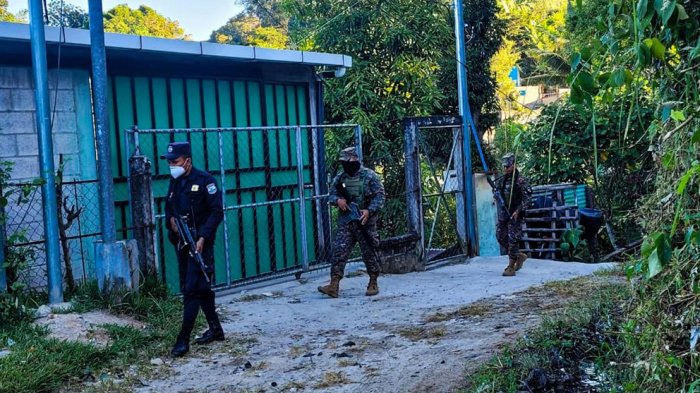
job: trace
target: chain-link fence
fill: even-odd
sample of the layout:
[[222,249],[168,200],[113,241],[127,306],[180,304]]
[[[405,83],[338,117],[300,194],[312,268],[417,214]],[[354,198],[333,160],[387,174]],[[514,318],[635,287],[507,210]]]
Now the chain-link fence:
[[[6,240],[6,270],[9,288],[15,283],[21,283],[34,290],[44,291],[47,286],[47,280],[42,196],[40,187],[34,183],[12,184],[5,190],[10,196],[8,203],[4,210],[6,219],[4,229]],[[64,284],[70,288],[80,282],[95,278],[94,251],[93,241],[100,239],[101,231],[97,180],[91,181],[60,181],[57,186],[57,205],[60,210],[59,223],[60,258]]]

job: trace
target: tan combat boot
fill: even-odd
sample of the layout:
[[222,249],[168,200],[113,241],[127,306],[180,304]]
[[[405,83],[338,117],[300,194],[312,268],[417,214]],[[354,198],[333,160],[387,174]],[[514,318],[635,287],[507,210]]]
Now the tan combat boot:
[[527,255],[523,253],[519,253],[519,256],[516,262],[515,267],[515,271],[519,271],[522,267],[524,263],[527,259]]
[[318,291],[333,298],[338,298],[339,294],[339,284],[342,277],[334,275],[335,276],[331,276],[331,281],[329,285],[323,286],[318,286]]
[[370,278],[366,293],[366,296],[374,296],[378,294],[379,293],[378,282],[377,283],[378,275],[376,274],[372,274],[374,275],[370,275]]
[[509,264],[508,266],[505,270],[502,275],[508,277],[514,276],[516,275],[515,270],[516,272],[515,266],[517,262],[517,261],[513,259],[509,259]]

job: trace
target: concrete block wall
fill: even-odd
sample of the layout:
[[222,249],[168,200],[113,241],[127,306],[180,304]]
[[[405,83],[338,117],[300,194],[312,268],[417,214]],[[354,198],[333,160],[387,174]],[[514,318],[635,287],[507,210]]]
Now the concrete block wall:
[[[59,168],[59,154],[64,154],[64,181],[96,179],[94,136],[93,132],[89,74],[87,70],[69,70],[49,71],[50,102],[51,116],[53,120],[52,133],[55,168]],[[26,183],[40,177],[39,151],[35,104],[35,96],[31,67],[12,67],[0,66],[0,160],[14,163],[10,183]],[[4,228],[7,235],[24,230],[29,241],[39,241],[44,239],[43,209],[41,191],[37,189],[29,197],[29,202],[17,205],[12,197],[5,210],[8,218]],[[35,257],[22,273],[22,281],[35,289],[46,290],[46,266],[43,243],[34,247]],[[71,240],[74,272],[77,278],[83,276],[83,259],[80,255],[83,249],[92,247],[92,239],[83,239],[84,247]],[[98,196],[81,194],[78,202],[84,209],[81,218],[95,217],[96,205],[89,203]],[[78,235],[77,225],[73,225],[68,235]],[[80,186],[96,188],[93,184]]]
[[[40,176],[39,156],[34,89],[31,68],[25,67],[0,67],[0,159],[13,162],[12,180],[17,182],[30,181]],[[80,163],[86,157],[81,151],[94,154],[94,139],[78,126],[87,120],[91,126],[92,118],[86,119],[84,107],[87,100],[89,106],[89,89],[84,88],[89,85],[88,72],[83,70],[62,70],[58,73],[53,69],[49,73],[50,101],[53,123],[53,139],[55,164],[58,168],[59,155],[63,154],[66,162],[64,174],[67,180],[82,179],[81,167],[90,163]]]

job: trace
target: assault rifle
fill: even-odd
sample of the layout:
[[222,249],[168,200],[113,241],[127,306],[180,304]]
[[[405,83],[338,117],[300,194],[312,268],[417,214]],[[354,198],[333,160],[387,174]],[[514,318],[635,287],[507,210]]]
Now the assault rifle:
[[508,218],[509,221],[512,221],[512,218],[504,199],[500,191],[497,187],[494,180],[489,176],[487,174],[486,178],[490,186],[492,187],[494,195],[495,196],[500,207],[504,212]]
[[336,190],[337,188],[338,193],[342,198],[346,200],[348,206],[350,218],[350,222],[359,221],[361,214],[361,210],[357,203],[351,200],[351,198],[345,184],[339,181],[336,185]]
[[209,284],[210,280],[208,274],[208,269],[200,253],[197,252],[197,246],[191,231],[184,218],[180,214],[175,214],[174,216],[180,241],[182,247],[189,247],[189,254],[200,266],[206,280]]
[[348,191],[344,183],[339,181],[336,185],[336,188],[340,196],[347,201],[349,212],[350,218],[350,222],[355,222],[357,220],[360,231],[371,248],[376,251],[376,246],[371,238],[367,232],[366,227],[359,221],[362,215],[361,210],[358,204],[352,200]]

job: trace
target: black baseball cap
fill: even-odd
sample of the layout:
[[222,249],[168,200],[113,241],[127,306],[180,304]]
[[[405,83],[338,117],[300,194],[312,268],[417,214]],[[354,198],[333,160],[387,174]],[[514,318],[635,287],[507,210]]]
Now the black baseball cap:
[[191,157],[191,146],[189,142],[175,142],[169,144],[167,148],[167,152],[161,156],[162,159],[173,160],[183,156]]

